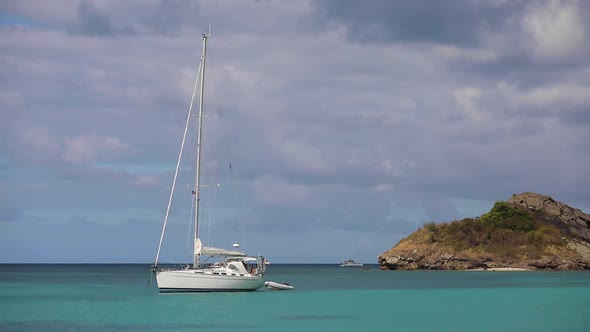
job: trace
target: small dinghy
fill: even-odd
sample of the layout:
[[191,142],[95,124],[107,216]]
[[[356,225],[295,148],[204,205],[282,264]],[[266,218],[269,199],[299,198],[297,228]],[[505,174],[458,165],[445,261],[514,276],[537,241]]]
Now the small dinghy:
[[289,283],[279,283],[271,281],[267,281],[264,283],[266,287],[272,290],[293,290],[294,288],[293,286],[288,284]]

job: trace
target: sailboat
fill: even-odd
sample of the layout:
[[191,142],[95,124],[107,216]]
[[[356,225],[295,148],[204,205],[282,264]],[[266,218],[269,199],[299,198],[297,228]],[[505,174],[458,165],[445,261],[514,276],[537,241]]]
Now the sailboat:
[[351,259],[353,258],[349,259],[340,263],[340,267],[363,267],[364,265],[363,263],[357,262],[353,259]]
[[[363,267],[364,265],[363,263],[357,262],[352,258],[349,259],[344,261],[340,263],[340,267]],[[355,245],[352,245],[352,249],[353,255],[354,257],[355,249]]]
[[[232,249],[227,249],[204,246],[199,236],[199,218],[201,213],[200,204],[201,189],[207,185],[201,184],[201,175],[203,132],[204,104],[205,69],[207,46],[207,42],[210,37],[210,28],[208,33],[203,34],[202,55],[194,87],[174,177],[155,260],[152,268],[160,292],[200,292],[231,291],[255,291],[264,285],[263,276],[266,268],[264,257],[259,255],[251,256],[240,250],[240,243],[235,243]],[[158,265],[164,237],[167,225],[185,143],[191,120],[195,116],[192,111],[198,85],[200,87],[199,100],[197,135],[197,144],[194,187],[192,193],[194,210],[193,219],[194,229],[192,255],[193,261],[180,268],[163,268]]]

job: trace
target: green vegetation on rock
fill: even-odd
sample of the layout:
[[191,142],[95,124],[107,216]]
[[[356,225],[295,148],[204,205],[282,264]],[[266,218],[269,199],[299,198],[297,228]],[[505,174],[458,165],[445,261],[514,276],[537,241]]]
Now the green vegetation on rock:
[[499,200],[489,212],[477,218],[467,218],[446,223],[437,224],[433,222],[425,224],[421,231],[429,233],[428,239],[430,243],[438,243],[449,247],[456,251],[469,250],[482,251],[500,257],[507,258],[525,256],[531,258],[540,258],[547,245],[554,245],[561,246],[565,245],[560,232],[555,227],[537,222],[531,212],[524,211],[505,202]]
[[508,204],[508,203],[501,201],[497,201],[489,213],[484,214],[481,218],[484,222],[490,222],[495,228],[504,229],[509,229],[515,231],[522,231],[526,232],[536,230],[538,226],[534,219],[530,214]]

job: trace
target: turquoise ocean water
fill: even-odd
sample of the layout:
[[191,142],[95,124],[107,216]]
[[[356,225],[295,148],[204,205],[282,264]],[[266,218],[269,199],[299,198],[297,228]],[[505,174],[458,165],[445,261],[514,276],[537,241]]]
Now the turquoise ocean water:
[[293,291],[272,291],[264,289],[249,293],[213,293],[159,294],[154,282],[147,288],[150,265],[0,265],[0,331],[258,331],[546,331],[590,331],[590,272],[518,272],[380,271],[376,265],[369,270],[340,267],[336,265],[270,265],[265,279],[290,283],[297,288]]

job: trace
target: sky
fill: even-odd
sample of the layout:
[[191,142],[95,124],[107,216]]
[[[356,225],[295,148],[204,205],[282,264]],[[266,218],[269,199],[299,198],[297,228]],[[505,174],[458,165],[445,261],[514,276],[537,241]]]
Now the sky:
[[[215,187],[204,188],[205,212],[201,237],[220,247],[239,240],[250,253],[261,253],[274,263],[336,263],[351,257],[366,263],[377,263],[377,256],[429,221],[441,222],[482,215],[496,202],[528,190],[544,194],[590,213],[590,22],[590,1],[452,1],[327,1],[25,0],[0,2],[0,263],[153,262],[155,257],[202,46],[202,35],[211,26],[206,69],[204,168]],[[161,260],[175,262],[185,260],[190,203],[190,166],[182,167]]]

